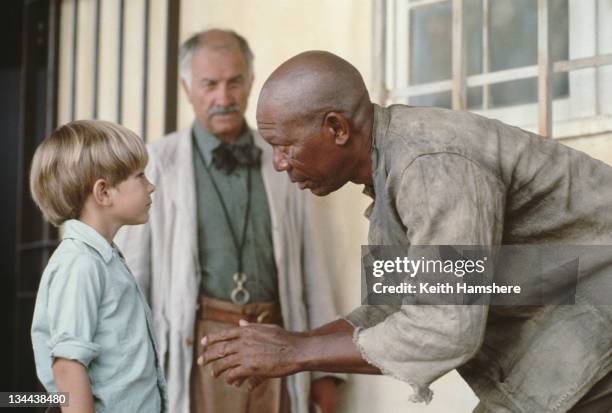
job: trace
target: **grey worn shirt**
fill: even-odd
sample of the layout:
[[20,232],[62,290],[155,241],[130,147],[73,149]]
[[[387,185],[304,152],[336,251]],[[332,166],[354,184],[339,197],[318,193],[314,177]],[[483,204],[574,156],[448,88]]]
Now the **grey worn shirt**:
[[[195,133],[197,148],[194,148],[194,168],[196,185],[198,220],[198,249],[202,272],[202,293],[207,296],[229,301],[231,293],[236,286],[233,276],[237,272],[238,262],[237,252],[218,196],[212,184],[208,170],[217,184],[229,213],[231,224],[240,243],[248,198],[247,187],[247,166],[240,165],[229,175],[217,169],[212,163],[212,151],[222,142],[194,122],[193,128]],[[278,282],[273,250],[270,211],[260,168],[254,166],[251,170],[251,204],[243,255],[243,272],[248,276],[244,286],[250,293],[250,302],[278,301]],[[244,131],[237,139],[236,144],[247,144],[251,139],[250,129],[245,126]],[[198,150],[202,153],[206,166],[202,162]]]
[[[523,244],[612,244],[612,168],[582,153],[514,127],[469,113],[432,108],[415,108],[399,105],[384,108],[374,105],[373,152],[374,203],[367,211],[370,222],[369,243],[373,245],[479,245]],[[430,383],[456,367],[482,401],[476,412],[565,412],[612,368],[612,306],[595,306],[588,294],[578,295],[579,305],[503,309],[479,305],[465,306],[426,306],[406,305],[399,307],[363,306],[348,315],[347,320],[356,327],[354,340],[365,358],[384,372],[413,385],[417,402],[431,400]],[[607,282],[598,289],[610,288],[612,257],[599,265],[598,270],[605,269]]]

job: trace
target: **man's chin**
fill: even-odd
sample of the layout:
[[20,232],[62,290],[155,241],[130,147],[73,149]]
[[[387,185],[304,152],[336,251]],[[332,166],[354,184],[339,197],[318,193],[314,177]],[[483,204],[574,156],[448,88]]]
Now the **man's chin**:
[[322,185],[314,187],[310,187],[307,189],[310,189],[311,193],[317,196],[325,196],[329,194],[338,190],[346,184],[346,182],[340,184],[338,183],[334,183],[330,185]]
[[242,124],[234,122],[220,122],[212,125],[210,132],[215,136],[219,138],[226,136],[235,136],[237,137],[242,129]]
[[309,188],[312,194],[313,194],[320,197],[325,196],[334,191],[330,189],[323,187],[316,187],[314,188]]

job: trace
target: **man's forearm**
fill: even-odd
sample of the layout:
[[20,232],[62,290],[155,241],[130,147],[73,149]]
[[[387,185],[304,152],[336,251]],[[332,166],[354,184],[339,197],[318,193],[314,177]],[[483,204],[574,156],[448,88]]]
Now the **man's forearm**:
[[323,325],[313,330],[308,333],[309,336],[319,336],[337,333],[344,332],[352,334],[354,330],[353,326],[344,319],[339,319]]
[[90,382],[86,369],[83,365],[76,361],[59,358],[53,363],[53,373],[57,391],[68,393],[69,406],[62,407],[62,413],[94,413],[94,405]]
[[353,341],[353,327],[345,320],[337,320],[311,332],[288,332],[277,326],[241,323],[241,327],[209,334],[202,341],[205,351],[198,361],[199,364],[214,363],[213,368],[214,375],[217,376],[228,370],[226,380],[229,384],[253,377],[279,377],[293,374],[303,371],[313,371],[376,374],[381,374],[380,370],[365,361]]
[[353,333],[354,329],[349,323],[344,320],[340,319],[322,326],[317,329],[312,331],[308,337],[300,338],[298,348],[300,370],[334,372],[372,374],[381,374],[380,370],[365,361],[353,341]]

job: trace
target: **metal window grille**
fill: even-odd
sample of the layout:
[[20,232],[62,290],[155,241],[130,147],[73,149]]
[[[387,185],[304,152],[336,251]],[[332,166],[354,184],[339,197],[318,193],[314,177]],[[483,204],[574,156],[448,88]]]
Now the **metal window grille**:
[[[407,102],[414,97],[449,91],[452,97],[452,108],[458,110],[467,110],[466,93],[468,88],[483,87],[483,107],[489,107],[490,91],[491,85],[521,79],[536,78],[538,87],[538,132],[543,136],[552,136],[553,103],[552,80],[554,74],[612,65],[612,53],[598,53],[597,46],[594,56],[590,57],[553,61],[551,54],[551,25],[550,0],[533,0],[537,8],[537,40],[537,64],[505,70],[490,71],[490,8],[492,0],[482,0],[482,73],[468,76],[466,68],[466,55],[465,0],[377,0],[374,4],[374,49],[373,73],[379,101],[383,103]],[[409,57],[414,40],[411,36],[410,27],[410,13],[420,8],[430,7],[441,3],[450,3],[452,7],[452,63],[451,78],[439,81],[417,84],[410,84],[410,66]],[[604,91],[597,85],[599,74],[595,73],[595,114],[599,115],[598,98]],[[598,25],[594,23],[595,40],[598,35]],[[598,1],[594,0],[596,14]]]

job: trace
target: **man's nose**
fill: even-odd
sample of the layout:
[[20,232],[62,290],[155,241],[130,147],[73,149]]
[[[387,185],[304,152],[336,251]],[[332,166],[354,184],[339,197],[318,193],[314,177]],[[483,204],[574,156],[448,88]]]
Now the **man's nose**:
[[216,96],[215,94],[216,101],[215,103],[220,106],[227,106],[230,104],[234,103],[232,98],[231,95],[230,90],[227,85],[223,84],[220,84],[217,89],[216,92]]
[[281,172],[286,171],[290,169],[290,166],[288,162],[287,155],[280,150],[279,148],[275,147],[273,149],[273,165],[276,171]]

